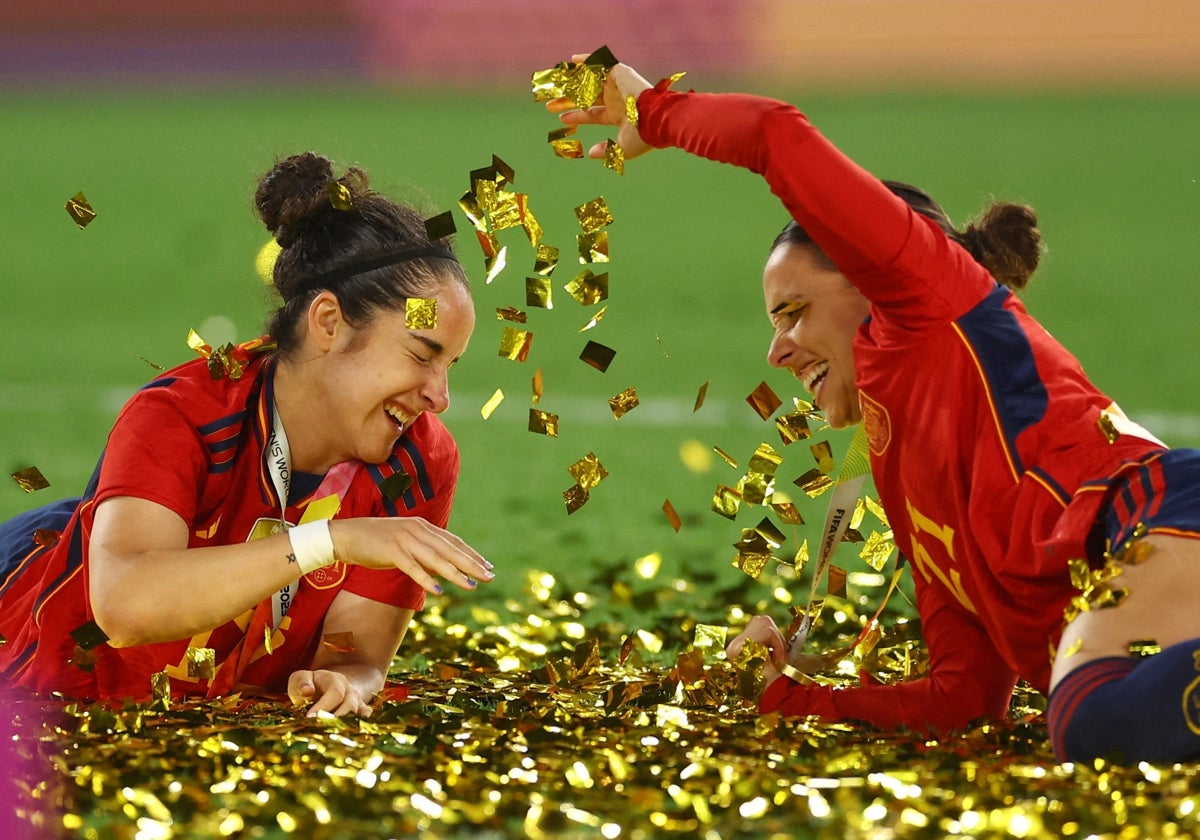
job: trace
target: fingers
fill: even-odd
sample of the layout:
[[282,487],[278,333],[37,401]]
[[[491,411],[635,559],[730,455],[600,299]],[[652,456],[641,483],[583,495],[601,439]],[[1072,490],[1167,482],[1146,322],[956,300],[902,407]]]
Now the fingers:
[[309,670],[301,670],[292,673],[289,677],[287,690],[289,699],[297,708],[307,707],[311,702],[316,690],[313,681],[313,672]]
[[780,665],[786,661],[787,651],[787,644],[774,621],[768,616],[758,615],[751,619],[743,630],[728,646],[726,652],[728,658],[735,659],[740,655],[743,648],[747,641],[753,641],[768,647],[772,663]]
[[441,594],[443,590],[438,577],[468,591],[474,589],[479,582],[489,582],[494,579],[493,565],[458,536],[418,517],[335,520],[330,527],[339,556],[352,563],[372,568],[395,568],[404,572],[429,593]]
[[[298,672],[292,675],[293,679],[299,674],[307,674],[315,698],[306,713],[306,717],[315,717],[324,712],[339,716],[353,714],[368,717],[372,714],[372,708],[344,675],[331,671],[322,670],[314,672]],[[289,679],[289,696],[292,681]]]

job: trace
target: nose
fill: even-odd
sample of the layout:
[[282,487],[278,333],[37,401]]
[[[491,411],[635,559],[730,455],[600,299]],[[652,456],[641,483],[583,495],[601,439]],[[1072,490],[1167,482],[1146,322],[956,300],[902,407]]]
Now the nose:
[[768,363],[772,366],[780,368],[788,367],[789,361],[796,349],[795,343],[788,332],[778,332],[773,336],[768,349]]
[[446,369],[441,367],[433,367],[423,385],[420,393],[427,406],[426,410],[435,414],[439,414],[443,412],[449,407],[450,399],[448,384],[448,375]]

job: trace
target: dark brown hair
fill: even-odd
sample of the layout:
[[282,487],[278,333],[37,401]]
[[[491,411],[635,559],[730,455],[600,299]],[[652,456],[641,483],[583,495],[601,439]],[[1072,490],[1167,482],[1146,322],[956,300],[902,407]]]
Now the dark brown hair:
[[[358,329],[366,325],[377,312],[404,308],[407,298],[432,295],[446,283],[457,282],[469,291],[468,277],[454,256],[448,239],[429,240],[422,214],[410,207],[398,204],[371,189],[366,171],[350,166],[341,178],[335,178],[332,161],[312,151],[282,159],[260,180],[255,195],[255,210],[281,248],[273,269],[273,284],[284,303],[270,317],[267,330],[285,356],[300,344],[299,326],[312,299],[324,288],[336,293],[347,321]],[[410,251],[418,255],[372,270],[354,271],[354,267],[385,254]]]
[[[916,212],[935,221],[947,236],[964,247],[998,282],[1014,290],[1024,289],[1038,265],[1044,249],[1034,209],[1026,205],[997,201],[986,209],[979,219],[969,223],[962,231],[956,229],[946,213],[928,194],[916,187],[896,181],[883,181],[885,186],[904,201]],[[836,270],[836,266],[798,223],[791,220],[772,243],[771,251],[786,243],[812,247],[826,267]]]

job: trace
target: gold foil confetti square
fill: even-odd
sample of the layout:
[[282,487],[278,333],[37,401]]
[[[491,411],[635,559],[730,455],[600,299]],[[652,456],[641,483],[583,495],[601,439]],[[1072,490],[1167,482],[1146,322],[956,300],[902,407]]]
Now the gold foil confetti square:
[[351,210],[353,206],[351,191],[347,186],[339,181],[329,183],[328,192],[331,206],[336,210],[345,212]]
[[68,213],[79,229],[83,229],[95,219],[96,213],[82,192],[78,192],[66,202],[65,208]]
[[412,330],[433,330],[437,328],[437,315],[438,303],[436,299],[408,298],[405,304],[405,320],[406,328]]
[[61,537],[61,533],[51,529],[35,529],[33,536],[33,540],[35,544],[43,548],[49,548],[55,546]]
[[325,649],[334,653],[345,654],[351,654],[357,652],[357,648],[355,638],[355,634],[351,631],[343,631],[345,632],[328,633],[322,635],[322,645]]
[[700,386],[694,404],[693,413],[697,412],[704,403],[705,401],[710,382],[707,381]]
[[107,636],[94,620],[90,620],[68,632],[72,639],[85,651],[89,651],[109,640]]
[[741,503],[741,494],[733,488],[723,485],[718,485],[713,497],[711,510],[728,519],[734,520]]
[[532,332],[518,329],[514,327],[506,327],[501,338],[498,355],[513,361],[525,362],[528,357],[533,336]]
[[728,629],[719,625],[697,624],[694,632],[693,649],[708,651],[714,654],[723,652],[726,644]]
[[728,464],[732,468],[737,469],[739,465],[735,459],[719,446],[713,444],[712,450]]
[[836,468],[831,445],[828,441],[822,441],[809,446],[813,456],[816,461],[821,472],[828,474],[832,474]]
[[666,517],[668,522],[674,531],[677,532],[681,529],[682,522],[680,517],[670,500],[666,499],[662,507],[663,512]]
[[594,453],[589,453],[568,468],[568,472],[575,478],[578,485],[588,492],[595,487],[605,478],[610,475]]
[[748,465],[748,472],[758,473],[768,476],[774,476],[782,460],[782,455],[772,447],[769,443],[763,442],[757,448]]
[[548,132],[547,141],[549,143],[567,138],[576,134],[578,130],[578,126],[574,125],[568,125],[552,130]]
[[551,280],[547,277],[537,276],[535,277],[526,277],[525,281],[526,295],[526,306],[535,307],[549,310],[553,309]]
[[401,498],[409,489],[413,483],[413,478],[404,471],[400,470],[392,474],[378,484],[378,486],[382,494],[391,501],[394,502]]
[[594,314],[584,326],[580,328],[579,333],[587,331],[595,327],[604,317],[607,310],[607,306],[604,306]]
[[428,240],[432,242],[445,238],[454,234],[457,229],[452,213],[448,210],[424,220],[424,223]]
[[869,566],[876,571],[881,571],[885,566],[895,547],[890,530],[885,534],[873,530],[860,549],[859,557]]
[[751,394],[746,397],[747,402],[765,422],[783,403],[780,399],[765,381],[762,381]]
[[828,569],[827,590],[827,594],[837,597],[845,597],[846,593],[846,582],[847,574],[845,570],[835,565],[831,564]]
[[593,341],[588,341],[579,358],[593,368],[605,373],[615,357],[616,351],[606,346]]
[[32,493],[49,487],[51,485],[37,467],[30,466],[10,474],[18,486],[26,493]]
[[530,432],[542,434],[552,437],[557,437],[559,429],[559,415],[531,408],[529,414],[529,421],[528,428]]
[[634,385],[633,385],[608,400],[614,419],[618,419],[639,405],[639,399]]
[[755,533],[761,536],[773,550],[777,549],[786,541],[786,537],[768,518],[764,517],[754,528]]
[[796,506],[790,502],[776,502],[769,505],[782,522],[789,525],[804,525],[804,520]]
[[585,504],[590,498],[588,491],[576,484],[562,493],[568,516],[572,514]]
[[766,568],[771,558],[771,554],[739,553],[733,561],[732,565],[754,580],[759,580]]
[[578,258],[580,263],[606,263],[610,261],[608,232],[602,230],[597,232],[577,235]]
[[742,498],[745,503],[755,505],[769,504],[774,490],[774,477],[756,472],[748,472],[740,483]]
[[534,273],[544,276],[550,276],[557,266],[560,252],[558,248],[543,243],[536,246],[535,251],[535,258]]
[[171,693],[171,685],[169,673],[165,670],[151,675],[151,694],[155,705],[161,708],[166,708],[169,704]]
[[531,245],[535,248],[539,246],[544,233],[543,228],[527,205],[523,201],[522,222],[522,226]]
[[810,557],[809,547],[806,538],[798,548],[793,558],[792,564],[798,573],[803,571],[806,567],[809,561]]
[[507,246],[502,246],[496,254],[492,257],[485,258],[485,268],[486,272],[485,285],[490,285],[501,272],[503,271],[507,264]]
[[1101,413],[1097,422],[1100,429],[1109,444],[1113,444],[1120,438],[1120,433],[1116,428],[1111,418],[1106,413]]
[[623,175],[625,167],[625,159],[624,152],[620,145],[613,140],[609,140],[606,144],[605,149],[605,155],[603,161],[603,166],[608,169],[615,171],[619,175]]
[[614,220],[605,199],[601,196],[576,207],[574,212],[584,233],[594,233],[611,224]]
[[806,413],[797,411],[778,417],[775,422],[776,427],[785,446],[797,441],[811,436],[811,431],[808,425]]
[[796,485],[811,498],[815,498],[823,493],[833,486],[834,480],[829,476],[823,473],[817,468],[813,468],[794,480]]
[[189,678],[206,680],[212,679],[215,673],[215,650],[211,648],[189,646],[185,653],[187,672]]
[[482,419],[486,420],[490,418],[496,409],[503,401],[505,396],[501,388],[497,388],[491,396],[480,409]]
[[560,158],[572,160],[577,159],[583,159],[585,155],[582,143],[579,139],[561,139],[551,141],[550,145],[554,154]]
[[541,369],[539,368],[531,379],[532,397],[532,404],[536,406],[543,396],[543,374]]
[[637,105],[637,101],[635,97],[628,94],[625,98],[625,105],[626,117],[629,124],[635,126],[638,124],[639,116]]
[[497,320],[506,320],[512,322],[525,324],[527,321],[527,313],[512,307],[496,308],[496,314]]
[[596,276],[590,269],[584,269],[565,285],[564,289],[581,304],[587,306],[606,300],[609,294],[609,276],[607,272]]

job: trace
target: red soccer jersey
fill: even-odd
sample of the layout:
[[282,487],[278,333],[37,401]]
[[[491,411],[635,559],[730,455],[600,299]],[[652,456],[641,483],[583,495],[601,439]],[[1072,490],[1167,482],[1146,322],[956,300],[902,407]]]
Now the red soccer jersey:
[[[278,523],[280,507],[264,454],[273,419],[270,357],[258,357],[239,380],[212,379],[203,360],[192,361],[164,374],[139,391],[120,412],[96,473],[60,539],[52,548],[34,552],[0,584],[0,632],[9,642],[0,649],[0,670],[10,684],[77,697],[148,697],[151,675],[166,669],[171,676],[173,694],[204,694],[212,689],[209,680],[189,677],[185,655],[189,646],[214,649],[218,671],[213,683],[224,688],[240,685],[283,691],[291,671],[307,668],[320,641],[325,612],[341,590],[406,609],[421,609],[425,592],[402,572],[336,564],[311,572],[291,588],[290,606],[274,634],[267,654],[264,623],[270,624],[270,599],[236,619],[196,638],[117,649],[102,643],[85,654],[71,633],[93,621],[87,590],[87,544],[96,505],[110,497],[135,495],[174,510],[191,528],[189,547],[240,543]],[[459,469],[458,449],[447,429],[434,415],[422,414],[401,439],[386,463],[361,468],[344,496],[336,517],[421,516],[443,528],[447,524]],[[296,524],[315,494],[294,498],[285,515],[289,523]],[[386,496],[379,485],[399,472],[408,477],[391,480]],[[166,597],[181,600],[189,594],[180,590]]]
[[870,302],[870,317],[856,335],[854,349],[861,409],[870,444],[873,477],[900,549],[910,561],[932,671],[928,677],[897,685],[831,690],[780,679],[763,695],[761,709],[866,720],[881,725],[958,727],[981,715],[1003,716],[1017,675],[1044,693],[1048,689],[1051,649],[1061,634],[1064,607],[1073,594],[1066,560],[1083,557],[1105,479],[1124,461],[1161,448],[1158,442],[1124,434],[1111,445],[1098,424],[1101,411],[1113,404],[1088,381],[1077,361],[1033,319],[1018,300],[932,221],[915,213],[878,180],[839,152],[792,106],[758,97],[672,93],[658,88],[639,98],[640,135],[653,146],[676,146],[711,159],[739,165],[762,175],[790,213]]

